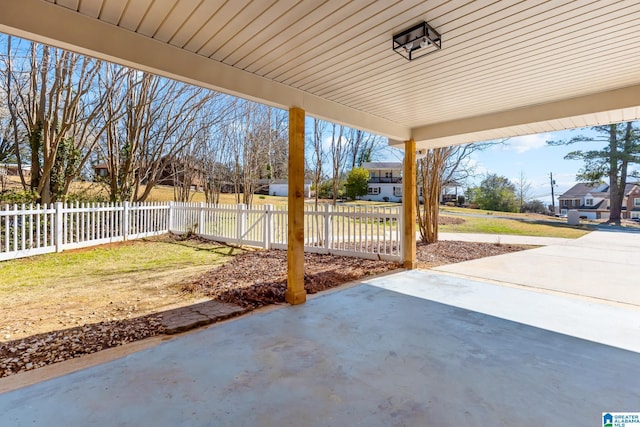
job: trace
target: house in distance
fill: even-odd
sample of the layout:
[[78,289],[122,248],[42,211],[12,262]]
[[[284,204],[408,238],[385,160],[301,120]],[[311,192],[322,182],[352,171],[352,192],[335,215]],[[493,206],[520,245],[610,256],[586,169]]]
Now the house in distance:
[[400,162],[365,162],[360,166],[369,171],[369,179],[367,195],[360,198],[364,200],[394,202],[401,202],[402,198],[402,178],[403,164]]

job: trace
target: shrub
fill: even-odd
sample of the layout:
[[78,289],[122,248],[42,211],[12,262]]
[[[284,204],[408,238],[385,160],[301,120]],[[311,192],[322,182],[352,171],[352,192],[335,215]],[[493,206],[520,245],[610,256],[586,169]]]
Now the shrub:
[[0,204],[30,204],[35,203],[38,198],[36,193],[34,192],[23,190],[7,190],[0,193]]

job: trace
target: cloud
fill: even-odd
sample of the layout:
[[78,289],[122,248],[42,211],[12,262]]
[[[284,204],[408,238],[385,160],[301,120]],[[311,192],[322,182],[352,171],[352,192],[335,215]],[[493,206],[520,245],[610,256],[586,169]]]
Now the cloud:
[[546,146],[546,141],[552,138],[549,134],[544,133],[540,134],[529,135],[511,138],[501,145],[497,146],[499,150],[506,151],[514,151],[518,153],[523,153],[532,150],[538,149]]

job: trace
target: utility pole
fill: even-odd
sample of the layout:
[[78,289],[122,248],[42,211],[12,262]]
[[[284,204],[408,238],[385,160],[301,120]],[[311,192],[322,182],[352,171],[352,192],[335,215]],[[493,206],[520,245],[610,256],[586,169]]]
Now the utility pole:
[[552,213],[555,217],[555,203],[554,190],[555,182],[553,179],[553,175],[551,171],[550,176],[551,193],[552,201]]

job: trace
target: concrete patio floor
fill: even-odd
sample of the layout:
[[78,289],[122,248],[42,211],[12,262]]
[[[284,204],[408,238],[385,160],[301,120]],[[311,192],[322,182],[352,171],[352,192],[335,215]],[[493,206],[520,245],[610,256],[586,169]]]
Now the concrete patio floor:
[[31,425],[65,426],[73,425],[198,426],[481,426],[600,425],[602,411],[640,411],[640,310],[633,305],[518,286],[505,286],[432,271],[407,271],[370,279],[364,283],[311,298],[306,304],[263,311],[165,341],[156,346],[76,372],[0,395],[0,425],[21,426]]

